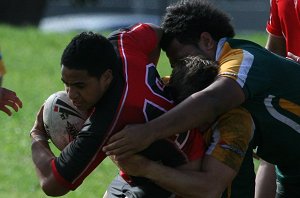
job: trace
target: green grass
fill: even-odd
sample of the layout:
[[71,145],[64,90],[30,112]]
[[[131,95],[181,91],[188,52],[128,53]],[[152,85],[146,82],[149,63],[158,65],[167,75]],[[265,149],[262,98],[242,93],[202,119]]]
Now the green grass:
[[[40,189],[33,165],[31,160],[30,139],[28,134],[34,122],[36,113],[45,99],[52,93],[63,89],[63,85],[60,80],[60,56],[65,46],[76,33],[60,34],[53,33],[49,34],[43,33],[34,28],[17,28],[4,25],[0,25],[0,44],[7,72],[4,78],[3,86],[16,91],[23,102],[24,106],[18,113],[14,113],[12,117],[8,117],[2,112],[0,112],[0,137],[1,141],[0,148],[0,178],[1,182],[0,189],[0,197],[18,198],[47,197]],[[84,182],[76,191],[70,193],[64,197],[76,198],[83,197],[101,197],[113,177],[117,174],[117,170],[110,160],[105,160]],[[163,52],[158,68],[162,76],[170,74],[169,64]],[[256,41],[262,45],[265,43],[265,33],[260,34],[240,35],[239,37]]]

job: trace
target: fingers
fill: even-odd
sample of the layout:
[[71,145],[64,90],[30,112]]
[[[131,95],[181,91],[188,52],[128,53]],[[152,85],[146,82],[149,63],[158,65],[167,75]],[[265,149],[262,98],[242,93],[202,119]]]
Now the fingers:
[[124,136],[122,132],[122,131],[119,132],[111,136],[108,141],[108,144],[115,142],[123,138]]
[[21,109],[23,105],[21,100],[18,97],[15,92],[5,88],[0,88],[0,110],[4,112],[10,116],[13,113],[6,107],[10,107],[13,108],[17,113],[20,107]]
[[11,107],[17,112],[19,108],[17,104],[16,105],[13,101],[7,100],[9,101],[0,101],[0,110],[1,110],[10,116],[12,115],[12,114],[11,110],[7,108],[8,106]]
[[0,110],[7,114],[9,116],[13,115],[12,114],[12,113],[4,104],[3,107],[0,103]]
[[[104,146],[103,150],[108,156],[112,155],[114,156],[114,160],[118,161],[123,160],[124,160],[130,157],[134,154],[138,152],[137,151],[125,145],[121,147],[116,148],[111,150],[106,148],[112,146],[110,145],[109,145],[105,147]],[[105,151],[105,150],[109,150],[110,151]]]
[[294,53],[288,52],[287,54],[287,58],[291,59],[297,62],[298,63],[300,63],[300,57],[296,55],[292,54]]
[[103,151],[107,154],[105,155],[118,155],[128,151],[129,149],[126,143],[123,139],[121,139],[116,141],[115,141],[103,147]]
[[129,157],[136,152],[132,149],[130,145],[131,145],[126,142],[124,138],[122,138],[107,145],[103,147],[103,152],[105,152],[107,156],[113,155],[115,160],[122,160]]
[[106,146],[104,146],[102,150],[107,154],[105,155],[115,155],[115,150],[127,144],[125,143],[124,143],[122,134],[121,133],[120,131],[119,133],[117,133],[110,137],[108,141]]
[[108,155],[115,155],[118,160],[124,159],[131,156],[131,155],[140,151],[147,147],[147,143],[145,143],[145,134],[141,133],[139,128],[137,126],[139,125],[129,125],[124,128],[124,129],[110,137],[111,138],[107,141],[107,145],[103,147],[103,152],[105,152],[107,156]]

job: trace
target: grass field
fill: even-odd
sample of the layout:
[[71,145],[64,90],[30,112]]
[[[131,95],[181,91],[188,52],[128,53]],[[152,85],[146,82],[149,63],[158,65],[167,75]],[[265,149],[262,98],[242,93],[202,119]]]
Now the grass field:
[[[1,141],[0,148],[0,182],[0,197],[19,198],[38,198],[47,197],[40,189],[31,159],[29,132],[35,119],[35,115],[40,106],[47,97],[54,92],[63,89],[63,85],[60,80],[60,56],[65,46],[76,33],[60,34],[49,34],[43,33],[34,28],[19,28],[2,25],[0,25],[0,44],[7,72],[4,78],[3,86],[16,91],[23,102],[24,106],[18,113],[14,113],[12,117],[8,117],[2,112],[0,112],[0,137]],[[76,198],[83,197],[102,197],[103,193],[113,177],[117,174],[117,170],[109,160],[105,160],[85,181],[76,191],[70,193],[64,197]],[[255,41],[264,46],[266,38],[266,33],[258,33],[256,34],[239,35],[238,37]],[[168,61],[163,53],[158,68],[162,75],[168,75],[170,71],[167,67],[162,67],[162,65],[168,65]]]

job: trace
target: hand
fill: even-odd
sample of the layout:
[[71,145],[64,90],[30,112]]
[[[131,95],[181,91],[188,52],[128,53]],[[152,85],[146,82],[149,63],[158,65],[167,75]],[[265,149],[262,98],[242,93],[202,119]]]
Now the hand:
[[144,157],[140,155],[133,155],[128,158],[121,160],[117,160],[115,155],[111,155],[110,158],[119,168],[127,174],[131,176],[140,176],[140,177],[144,176],[144,171],[147,169],[145,168],[151,161]]
[[298,63],[300,63],[300,57],[299,56],[292,54],[294,53],[288,52],[287,54],[287,58],[293,60]]
[[22,102],[18,97],[15,92],[5,88],[0,87],[0,110],[4,112],[11,117],[12,113],[11,110],[6,106],[12,107],[17,113],[20,107],[21,109],[22,107]]
[[146,127],[142,124],[138,124],[134,125],[131,125],[127,126],[119,132],[118,132],[111,137],[108,142],[108,145],[103,147],[103,151],[108,155],[116,155],[115,159],[119,160],[124,159],[128,157],[133,154],[143,150],[151,144],[154,140],[150,132],[147,132]]

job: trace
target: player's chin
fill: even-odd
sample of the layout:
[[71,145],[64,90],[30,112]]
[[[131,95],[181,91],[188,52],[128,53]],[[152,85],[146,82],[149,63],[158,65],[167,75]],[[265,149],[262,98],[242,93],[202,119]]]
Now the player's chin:
[[80,104],[74,104],[74,106],[76,106],[79,110],[84,111],[88,111],[89,109],[86,105]]
[[73,101],[72,100],[73,105],[80,110],[83,111],[87,110],[87,107],[85,106],[88,106],[84,104],[79,102]]

